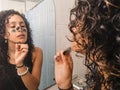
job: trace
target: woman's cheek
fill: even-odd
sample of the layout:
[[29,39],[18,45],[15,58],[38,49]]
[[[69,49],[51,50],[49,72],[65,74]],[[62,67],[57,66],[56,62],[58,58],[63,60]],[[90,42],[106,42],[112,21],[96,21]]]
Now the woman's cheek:
[[76,42],[72,42],[72,46],[71,44],[72,50],[76,52],[76,51],[80,51],[80,46],[79,48]]
[[79,45],[78,47],[78,44],[76,42],[72,42],[72,46],[71,44],[72,49],[74,52],[78,52],[82,54],[85,54],[86,51],[84,50],[82,46]]

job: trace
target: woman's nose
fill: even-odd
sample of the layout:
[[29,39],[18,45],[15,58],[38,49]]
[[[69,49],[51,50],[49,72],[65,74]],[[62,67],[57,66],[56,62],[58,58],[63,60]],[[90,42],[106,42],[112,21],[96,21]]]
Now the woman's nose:
[[17,26],[16,29],[18,31],[22,31],[22,30],[21,26]]

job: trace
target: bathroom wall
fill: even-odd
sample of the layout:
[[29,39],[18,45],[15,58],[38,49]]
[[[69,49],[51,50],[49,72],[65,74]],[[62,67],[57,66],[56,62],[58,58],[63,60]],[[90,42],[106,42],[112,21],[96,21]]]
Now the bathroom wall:
[[[69,46],[70,46],[70,42],[66,39],[66,36],[69,36],[70,33],[68,29],[69,18],[70,10],[74,7],[75,1],[76,0],[54,0],[55,4],[56,14],[56,52],[62,49],[64,49]],[[80,77],[84,78],[84,76],[86,72],[86,68],[83,64],[84,57],[82,58],[80,58],[76,57],[74,52],[72,52],[73,62],[74,60],[74,66],[73,75],[77,74],[81,76]]]
[[26,12],[25,11],[25,3],[23,2],[14,1],[6,0],[0,0],[0,12],[1,10],[5,10],[12,9],[17,10],[22,13]]

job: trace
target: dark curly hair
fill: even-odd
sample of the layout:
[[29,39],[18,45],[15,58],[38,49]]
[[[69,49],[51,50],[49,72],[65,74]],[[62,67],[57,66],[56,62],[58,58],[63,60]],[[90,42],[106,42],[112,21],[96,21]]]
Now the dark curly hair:
[[[69,23],[70,32],[73,34],[74,40],[71,41],[77,42],[79,48],[80,45],[81,46],[86,50],[85,66],[87,66],[89,70],[86,76],[87,80],[86,82],[88,87],[87,90],[119,90],[120,88],[120,0],[78,0],[78,4],[77,2],[75,8],[72,9],[70,13],[70,25]],[[78,42],[78,38],[76,38],[76,33],[75,33],[72,28],[75,27],[76,27],[78,31],[78,35],[79,33],[81,35],[82,43],[80,43]],[[88,39],[86,43],[86,38]]]
[[1,66],[5,66],[5,64],[8,64],[9,56],[7,52],[8,52],[8,43],[5,43],[5,38],[4,38],[6,27],[5,26],[7,22],[8,24],[8,17],[12,15],[19,15],[24,21],[26,25],[27,31],[28,34],[26,43],[28,44],[29,48],[28,53],[24,61],[24,65],[25,64],[27,63],[28,65],[26,66],[32,66],[32,52],[34,48],[33,41],[31,37],[31,30],[29,26],[29,24],[27,20],[28,19],[26,19],[24,14],[20,14],[18,11],[12,10],[4,10],[6,11],[1,11],[0,14],[0,64]]

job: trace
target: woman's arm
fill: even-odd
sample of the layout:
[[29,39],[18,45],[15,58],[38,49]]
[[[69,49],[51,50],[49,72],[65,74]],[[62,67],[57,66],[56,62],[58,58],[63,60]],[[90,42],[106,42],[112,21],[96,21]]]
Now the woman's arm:
[[[27,90],[37,90],[40,83],[40,79],[41,75],[42,66],[43,54],[41,49],[39,48],[35,48],[35,49],[32,55],[33,55],[33,65],[32,74],[28,72],[29,73],[27,73],[23,76],[21,76],[22,79],[24,84],[26,87],[27,88],[29,89]],[[18,68],[18,72],[21,73],[25,72],[26,70],[26,66],[22,66],[24,67]]]

